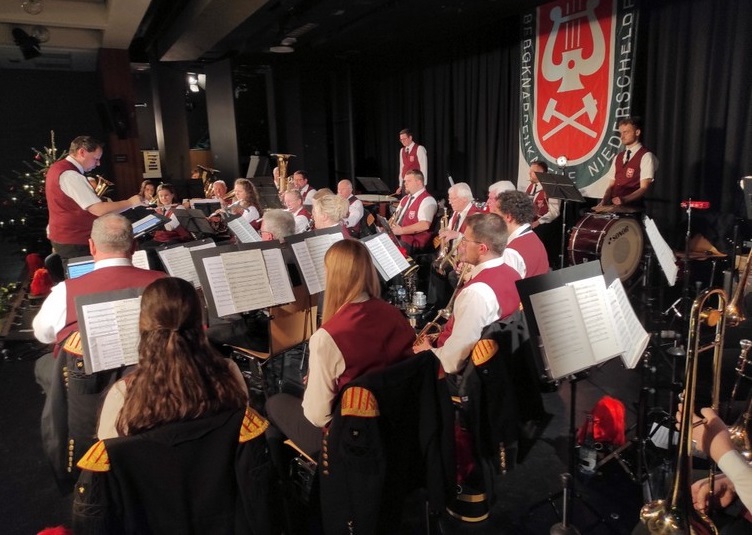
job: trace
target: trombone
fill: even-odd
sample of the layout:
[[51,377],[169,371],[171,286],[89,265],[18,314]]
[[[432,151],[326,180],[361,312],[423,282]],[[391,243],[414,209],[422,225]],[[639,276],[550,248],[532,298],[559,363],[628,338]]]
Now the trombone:
[[426,324],[420,332],[416,336],[415,346],[419,344],[428,337],[436,337],[441,333],[442,327],[438,322],[441,318],[448,320],[452,315],[455,300],[460,290],[465,285],[465,279],[470,270],[473,266],[471,264],[465,263],[460,273],[458,282],[446,306],[439,310],[435,318]]

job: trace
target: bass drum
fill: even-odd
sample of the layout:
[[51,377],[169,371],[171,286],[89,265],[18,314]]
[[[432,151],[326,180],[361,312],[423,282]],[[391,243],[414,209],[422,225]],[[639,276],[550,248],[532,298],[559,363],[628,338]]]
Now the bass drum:
[[636,272],[643,255],[643,230],[638,221],[634,218],[609,214],[600,214],[588,213],[572,228],[568,246],[569,260],[572,265],[599,259],[604,273],[610,267],[615,268],[620,279],[625,282]]

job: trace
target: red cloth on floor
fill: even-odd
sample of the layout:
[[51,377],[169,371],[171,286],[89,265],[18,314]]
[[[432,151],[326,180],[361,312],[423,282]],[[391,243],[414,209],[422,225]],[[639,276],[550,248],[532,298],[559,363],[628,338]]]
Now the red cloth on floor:
[[[592,410],[594,428],[593,433],[595,442],[610,444],[618,447],[625,443],[625,409],[623,403],[617,399],[609,396],[603,396],[595,405]],[[577,438],[579,444],[583,443],[587,429],[587,421],[579,428]]]
[[50,293],[53,283],[51,278],[46,268],[39,268],[34,273],[30,288],[30,295],[35,296],[45,296]]

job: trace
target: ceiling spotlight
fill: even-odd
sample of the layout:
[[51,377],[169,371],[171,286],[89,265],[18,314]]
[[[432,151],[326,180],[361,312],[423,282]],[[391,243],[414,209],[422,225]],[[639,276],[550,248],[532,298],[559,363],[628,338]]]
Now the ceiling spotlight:
[[29,14],[33,15],[37,15],[41,13],[44,7],[42,0],[25,0],[21,3],[21,7]]
[[194,93],[198,93],[199,91],[199,86],[196,84],[190,84],[189,87],[190,91]]
[[194,74],[190,73],[189,72],[188,79],[188,83],[192,85],[196,85],[198,82],[198,80]]

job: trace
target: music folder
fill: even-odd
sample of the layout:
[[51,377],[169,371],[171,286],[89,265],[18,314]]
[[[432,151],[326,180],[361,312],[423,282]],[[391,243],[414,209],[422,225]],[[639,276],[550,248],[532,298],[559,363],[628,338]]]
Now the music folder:
[[536,172],[536,175],[543,190],[548,197],[552,199],[559,199],[567,201],[582,202],[586,202],[583,196],[570,179],[565,175],[560,174]]
[[324,257],[330,246],[345,238],[341,224],[330,228],[311,231],[293,235],[286,238],[293,251],[299,270],[302,275],[309,293],[313,295],[324,291],[325,285]]
[[198,275],[210,313],[218,317],[271,307],[295,301],[291,281],[279,242],[277,240],[247,244],[219,246],[211,249],[195,250],[190,253]]
[[122,290],[80,296],[75,299],[75,304],[83,350],[84,372],[88,374],[137,364],[138,357],[140,302],[143,288],[131,288]]
[[600,364],[620,355],[627,368],[635,367],[648,343],[649,336],[636,317],[619,278],[610,273],[608,285],[598,262],[589,262],[516,282],[532,339],[538,342],[533,344],[539,360],[538,364],[540,371],[550,379],[560,379]]

